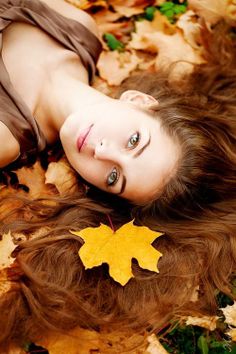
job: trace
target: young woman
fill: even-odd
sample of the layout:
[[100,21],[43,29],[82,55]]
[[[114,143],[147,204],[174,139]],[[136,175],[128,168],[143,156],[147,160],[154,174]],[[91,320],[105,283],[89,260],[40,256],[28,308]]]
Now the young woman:
[[[101,48],[99,41],[91,31],[96,32],[96,27],[89,16],[65,3],[50,1],[45,2],[65,15],[77,19],[80,23],[66,21],[41,2],[25,2],[19,10],[18,3],[2,1],[2,22],[4,20],[2,52],[2,82],[4,103],[2,109],[0,134],[3,142],[0,153],[0,166],[3,167],[16,160],[27,160],[27,156],[37,153],[60,138],[67,156],[72,165],[85,180],[103,190],[121,195],[131,200],[149,199],[154,196],[166,178],[172,174],[179,155],[178,146],[162,131],[160,122],[152,119],[144,109],[157,100],[136,90],[127,92],[118,100],[107,97],[89,86],[95,63]],[[146,170],[150,176],[150,183],[144,183],[144,177],[139,171]],[[153,157],[163,144],[165,149],[154,161]],[[42,20],[42,14],[47,18]],[[127,128],[123,130],[124,122]],[[140,189],[140,196],[136,193]],[[62,22],[63,26],[58,27]]]
[[[147,328],[155,330],[176,314],[193,312],[212,313],[216,307],[214,296],[215,287],[230,295],[230,275],[235,268],[236,252],[235,244],[236,226],[236,180],[235,176],[236,154],[235,50],[232,38],[233,25],[218,24],[210,34],[206,31],[204,39],[208,55],[208,64],[196,67],[193,75],[170,84],[167,73],[136,78],[124,85],[124,91],[119,99],[111,99],[89,86],[95,70],[95,63],[101,49],[94,23],[89,16],[61,1],[10,0],[0,2],[2,39],[2,56],[0,62],[1,94],[0,133],[1,137],[0,158],[1,167],[25,163],[59,139],[72,166],[91,187],[87,195],[82,193],[57,199],[54,203],[17,199],[21,209],[3,219],[2,230],[23,231],[29,236],[38,228],[47,226],[51,231],[43,231],[42,236],[20,244],[16,252],[16,261],[9,274],[13,285],[10,291],[0,298],[1,317],[0,324],[0,337],[3,345],[13,341],[32,340],[49,329],[67,330],[79,325],[98,329],[103,326],[140,329]],[[71,235],[68,230],[94,226],[106,221],[108,212],[117,227],[132,216],[136,218],[136,222],[164,232],[166,236],[157,240],[154,245],[163,253],[159,275],[143,270],[133,263],[135,277],[124,288],[109,278],[106,265],[86,272],[77,254],[82,240]],[[191,303],[193,290],[199,288],[198,302]],[[24,216],[19,222],[15,219]]]

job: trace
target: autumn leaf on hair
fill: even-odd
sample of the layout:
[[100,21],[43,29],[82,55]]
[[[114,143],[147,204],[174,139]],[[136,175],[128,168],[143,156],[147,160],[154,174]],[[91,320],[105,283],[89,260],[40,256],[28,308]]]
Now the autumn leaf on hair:
[[96,228],[87,228],[80,231],[69,231],[73,234],[81,237],[85,241],[84,245],[79,249],[79,254],[86,270],[100,265],[106,262],[109,266],[109,273],[111,277],[122,285],[124,285],[134,276],[132,272],[131,263],[133,257],[138,261],[140,267],[158,273],[157,263],[162,254],[154,248],[151,244],[155,239],[162,235],[160,232],[155,232],[144,226],[135,226],[132,220],[114,232],[111,228],[103,224]]

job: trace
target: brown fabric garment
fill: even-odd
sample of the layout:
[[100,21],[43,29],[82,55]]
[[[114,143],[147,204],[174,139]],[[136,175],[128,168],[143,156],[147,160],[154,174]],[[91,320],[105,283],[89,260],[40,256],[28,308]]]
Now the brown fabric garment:
[[[61,15],[39,0],[0,0],[0,47],[2,50],[2,33],[6,27],[15,21],[20,22],[24,22],[38,27],[56,40],[66,48],[78,54],[83,64],[88,71],[90,84],[95,73],[95,65],[102,48],[101,44],[97,37],[84,26],[75,20],[69,19]],[[40,152],[44,150],[46,146],[46,140],[36,121],[27,106],[16,91],[12,85],[1,55],[0,53],[0,119],[10,130],[19,143],[21,148],[21,153],[14,166],[25,164]]]

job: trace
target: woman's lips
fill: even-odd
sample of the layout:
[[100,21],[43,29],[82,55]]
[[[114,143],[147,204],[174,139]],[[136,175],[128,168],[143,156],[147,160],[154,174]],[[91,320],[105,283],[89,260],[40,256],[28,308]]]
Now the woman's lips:
[[86,142],[86,141],[91,130],[93,126],[93,124],[91,125],[87,128],[81,131],[81,132],[77,140],[77,147],[79,152],[80,152],[82,148]]

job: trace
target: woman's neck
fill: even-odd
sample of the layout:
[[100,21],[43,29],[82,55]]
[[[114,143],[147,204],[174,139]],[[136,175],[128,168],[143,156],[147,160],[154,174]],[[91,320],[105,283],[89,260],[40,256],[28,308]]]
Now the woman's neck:
[[47,84],[44,88],[39,107],[40,114],[37,116],[46,117],[46,122],[45,129],[48,129],[54,132],[55,136],[57,136],[65,120],[74,112],[79,111],[83,112],[83,107],[106,100],[110,99],[109,97],[89,86],[86,77],[82,77],[82,81],[76,78],[73,75],[63,72],[52,76]]

